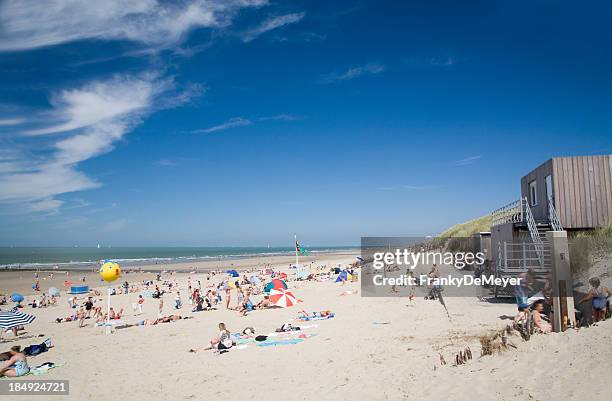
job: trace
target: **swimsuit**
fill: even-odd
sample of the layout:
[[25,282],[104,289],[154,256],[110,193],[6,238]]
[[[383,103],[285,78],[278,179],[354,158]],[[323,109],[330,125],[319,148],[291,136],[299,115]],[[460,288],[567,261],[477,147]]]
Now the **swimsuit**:
[[10,367],[14,369],[15,369],[16,375],[18,377],[22,376],[26,374],[30,371],[30,369],[26,361],[22,360],[18,360],[15,364]]

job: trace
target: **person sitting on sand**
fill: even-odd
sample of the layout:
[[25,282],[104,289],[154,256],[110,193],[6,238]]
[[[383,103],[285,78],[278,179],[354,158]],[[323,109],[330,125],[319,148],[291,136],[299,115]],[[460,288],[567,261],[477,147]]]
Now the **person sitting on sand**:
[[214,349],[220,351],[229,349],[233,346],[233,342],[231,339],[231,333],[226,327],[225,323],[219,323],[218,327],[220,331],[219,337],[213,338],[208,346],[200,349],[191,349],[190,352],[196,352],[202,350],[204,351]]
[[272,306],[272,304],[269,298],[269,296],[265,295],[263,299],[258,303],[256,304],[254,308],[257,309],[265,309]]
[[123,309],[122,307],[118,313],[115,312],[113,307],[111,307],[110,310],[109,314],[110,320],[117,320],[121,318],[122,317]]
[[539,300],[534,303],[532,315],[535,328],[539,331],[543,333],[548,333],[552,332],[552,326],[547,320],[547,319],[543,313],[544,309],[544,300]]
[[580,304],[591,300],[592,304],[593,313],[593,317],[596,322],[600,321],[605,319],[608,301],[608,299],[610,296],[610,290],[606,287],[601,285],[600,278],[594,277],[589,280],[589,282],[592,288],[589,291],[579,302]]
[[27,363],[27,359],[25,355],[21,350],[21,346],[13,346],[10,350],[11,357],[0,366],[0,377],[6,376],[7,377],[18,377],[23,376],[28,373],[30,369]]
[[513,319],[514,321],[515,326],[523,323],[527,320],[529,313],[529,306],[526,304],[520,304],[518,307],[518,312]]

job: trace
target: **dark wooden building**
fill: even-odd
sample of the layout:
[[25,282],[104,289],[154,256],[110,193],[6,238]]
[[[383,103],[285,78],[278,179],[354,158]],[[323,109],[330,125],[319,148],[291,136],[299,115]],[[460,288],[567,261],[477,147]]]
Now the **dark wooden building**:
[[551,207],[555,211],[561,226],[566,230],[591,229],[605,225],[612,221],[612,156],[608,155],[598,156],[555,157],[547,161],[521,178],[521,197],[527,201],[536,222],[543,223],[550,221],[551,217]]

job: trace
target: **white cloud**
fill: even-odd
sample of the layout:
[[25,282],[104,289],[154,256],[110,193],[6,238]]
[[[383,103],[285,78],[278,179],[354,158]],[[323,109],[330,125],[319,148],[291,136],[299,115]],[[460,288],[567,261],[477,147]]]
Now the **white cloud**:
[[224,130],[238,127],[251,125],[252,121],[248,119],[241,117],[234,117],[221,124],[217,125],[208,128],[189,131],[192,133],[211,133]]
[[71,0],[46,0],[44,4],[37,0],[5,0],[0,5],[0,51],[14,51],[32,49],[85,39],[104,40],[127,40],[142,43],[149,46],[165,47],[177,44],[190,30],[203,27],[212,28],[221,28],[227,26],[235,14],[243,8],[263,6],[268,0],[190,0],[177,2],[158,0],[111,0],[93,1]]
[[455,161],[455,166],[463,166],[472,164],[476,162],[483,157],[480,155],[475,155],[477,156],[473,156],[462,159]]
[[26,131],[25,135],[40,135],[64,132],[94,125],[107,121],[112,121],[118,117],[130,114],[148,107],[154,94],[154,88],[150,78],[138,79],[122,77],[116,77],[108,81],[94,82],[82,88],[62,91],[52,98],[53,110],[46,114],[45,120],[61,121],[61,123],[37,129]]
[[[39,123],[42,118],[50,120],[50,125],[23,132],[23,135],[28,137],[30,145],[38,149],[39,156],[35,158],[16,149],[5,150],[0,153],[0,202],[23,202],[33,211],[42,211],[60,207],[62,202],[53,198],[57,195],[99,187],[100,183],[78,170],[79,163],[112,150],[115,143],[140,123],[143,117],[157,108],[155,99],[176,89],[173,82],[167,79],[163,80],[157,79],[154,74],[146,74],[138,77],[128,76],[117,76],[109,80],[92,82],[78,89],[64,90],[53,96],[53,108],[32,119]],[[49,134],[61,134],[58,139],[48,140]],[[47,134],[41,144],[37,135]],[[179,100],[182,95],[174,95]],[[171,105],[179,104],[171,101]]]
[[51,198],[47,198],[42,200],[34,202],[29,204],[31,211],[38,212],[56,212],[57,210],[64,202],[56,199]]
[[17,125],[22,123],[26,120],[19,118],[15,119],[0,119],[0,126],[6,126]]
[[378,74],[384,72],[386,68],[384,65],[376,63],[372,63],[361,66],[353,67],[342,73],[337,74],[337,73],[328,74],[321,79],[321,82],[326,83],[331,83],[340,81],[344,81],[354,79],[365,75],[369,75]]
[[264,21],[254,28],[247,31],[243,33],[242,38],[243,42],[251,42],[259,36],[265,33],[275,29],[299,22],[305,15],[304,11],[297,13],[293,13],[269,18]]
[[177,165],[177,164],[175,161],[167,159],[162,159],[157,162],[157,164],[158,166],[163,167],[173,167]]
[[302,117],[289,114],[277,114],[279,115],[275,115],[260,117],[259,120],[262,121],[296,121],[304,119]]

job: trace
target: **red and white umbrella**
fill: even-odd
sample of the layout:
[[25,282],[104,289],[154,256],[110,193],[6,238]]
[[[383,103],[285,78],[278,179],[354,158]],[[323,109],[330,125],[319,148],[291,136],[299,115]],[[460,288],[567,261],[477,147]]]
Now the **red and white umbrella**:
[[274,305],[282,307],[290,307],[298,303],[298,301],[294,295],[289,291],[285,289],[281,288],[277,288],[270,290],[269,299]]

